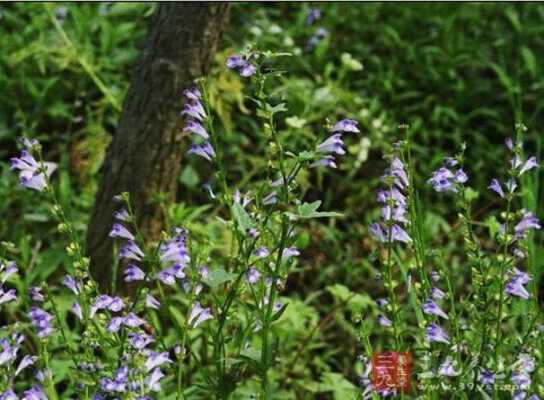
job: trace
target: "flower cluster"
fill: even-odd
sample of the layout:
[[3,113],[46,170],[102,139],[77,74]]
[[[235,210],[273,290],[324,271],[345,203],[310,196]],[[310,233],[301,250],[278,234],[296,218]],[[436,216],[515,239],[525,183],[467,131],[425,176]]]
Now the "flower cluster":
[[408,177],[403,162],[396,156],[394,156],[389,167],[382,176],[382,180],[387,187],[379,190],[377,196],[377,201],[383,204],[381,211],[384,227],[379,223],[374,223],[369,227],[369,231],[375,238],[384,243],[391,242],[398,242],[409,243],[413,241],[403,227],[409,223],[406,217],[407,207],[407,199],[405,193],[409,185]]
[[33,189],[38,191],[42,191],[46,188],[48,180],[51,175],[57,168],[57,164],[50,162],[38,162],[31,153],[40,147],[38,141],[35,139],[21,138],[21,142],[25,148],[21,153],[20,157],[11,158],[11,169],[19,171],[20,184],[27,188]]
[[433,172],[432,177],[427,181],[432,185],[434,190],[438,192],[450,192],[457,193],[459,189],[459,185],[462,185],[468,181],[468,176],[462,168],[458,168],[459,163],[457,159],[448,156],[445,160],[446,165]]
[[[531,375],[536,370],[536,364],[534,358],[530,355],[526,353],[521,353],[518,357],[517,361],[512,365],[511,381],[517,388],[513,395],[513,399],[518,400],[522,400],[526,398],[527,394],[527,390],[529,390],[532,382]],[[532,395],[528,400],[537,400],[540,398],[536,395]]]
[[308,8],[306,11],[306,25],[310,26],[314,24],[314,23],[322,18],[322,13],[321,9],[317,8]]
[[335,124],[332,129],[332,134],[325,141],[318,145],[316,150],[318,154],[323,154],[323,157],[311,164],[310,167],[324,166],[333,168],[337,167],[335,158],[333,154],[345,155],[345,151],[343,145],[342,134],[349,133],[359,133],[358,122],[351,119],[343,119]]
[[251,63],[251,59],[255,56],[254,55],[244,56],[236,54],[231,56],[227,58],[226,64],[227,68],[235,70],[240,76],[245,77],[249,77],[253,75],[258,71],[255,65]]
[[184,128],[184,132],[188,132],[199,138],[199,140],[194,142],[187,154],[194,154],[204,158],[211,162],[216,156],[215,150],[209,141],[210,136],[203,125],[204,121],[207,117],[207,114],[201,102],[201,93],[199,89],[195,87],[184,90],[183,94],[186,100],[184,108],[181,114],[187,117],[186,123]]
[[[39,357],[31,355],[25,355],[19,359],[19,353],[25,341],[25,336],[16,332],[7,335],[9,328],[3,325],[2,330],[7,334],[0,339],[0,376],[5,377],[9,379],[8,389],[0,393],[0,399],[5,400],[18,399],[14,391],[9,387],[14,387],[14,380],[26,369],[36,363]],[[29,314],[31,322],[38,330],[37,337],[42,338],[47,336],[53,331],[49,323],[52,317],[42,310],[32,308]],[[0,263],[1,282],[3,284],[8,277],[16,273],[17,269],[14,263],[10,262],[6,264]],[[40,385],[35,385],[23,394],[22,400],[31,400],[39,397],[31,397],[36,393],[43,393]],[[15,300],[15,292],[10,290],[8,296]],[[5,294],[1,296],[7,302],[8,295]],[[0,385],[2,380],[0,378]]]
[[17,294],[16,290],[12,288],[8,289],[3,286],[9,278],[18,272],[18,268],[14,262],[9,262],[5,263],[0,260],[0,305],[13,301],[17,299]]

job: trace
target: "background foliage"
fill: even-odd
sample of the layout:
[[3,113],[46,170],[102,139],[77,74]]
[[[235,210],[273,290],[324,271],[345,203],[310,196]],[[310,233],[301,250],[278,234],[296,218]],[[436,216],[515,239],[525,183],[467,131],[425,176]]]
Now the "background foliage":
[[[403,135],[398,124],[408,124],[413,132],[420,188],[432,169],[466,142],[468,172],[475,187],[484,188],[504,162],[504,138],[513,134],[515,123],[525,123],[528,150],[542,160],[544,89],[543,61],[544,47],[544,7],[538,4],[319,4],[324,17],[312,25],[305,24],[307,3],[256,4],[236,3],[231,11],[231,22],[208,82],[214,110],[220,117],[229,159],[236,160],[237,173],[228,178],[235,180],[249,179],[262,160],[251,155],[266,145],[249,115],[251,107],[242,94],[244,81],[223,68],[225,57],[246,46],[292,53],[274,66],[285,71],[280,85],[274,89],[278,97],[285,97],[290,109],[281,132],[296,142],[295,127],[311,138],[318,133],[323,121],[349,117],[359,120],[362,134],[349,142],[349,156],[342,160],[339,170],[305,177],[313,186],[306,199],[325,198],[323,208],[343,211],[346,218],[327,225],[310,224],[307,237],[299,244],[304,250],[296,273],[292,276],[283,295],[289,297],[290,306],[284,317],[283,354],[287,354],[276,373],[288,377],[284,384],[286,398],[309,392],[344,400],[346,391],[352,390],[361,366],[354,367],[360,349],[352,320],[370,311],[370,295],[375,295],[376,261],[370,256],[376,244],[367,239],[366,225],[377,216],[374,192],[383,167],[381,151]],[[72,210],[80,235],[84,234],[104,152],[115,128],[133,64],[155,5],[143,3],[52,4],[8,4],[0,6],[0,159],[0,239],[14,241],[25,259],[37,266],[29,284],[52,278],[64,261],[64,247],[47,212],[32,194],[16,188],[16,177],[9,172],[7,159],[16,152],[15,138],[23,134],[41,139],[48,159],[59,160],[60,200]],[[180,178],[179,202],[171,207],[171,223],[189,218],[194,230],[219,229],[206,209],[200,205],[207,195],[201,188],[207,175],[186,158]],[[456,253],[455,235],[447,221],[455,228],[456,217],[447,204],[427,190],[421,200],[428,206],[427,233],[445,249],[452,270],[458,267],[464,255]],[[543,219],[541,176],[536,173],[528,204]],[[473,193],[478,198],[475,209],[483,215],[494,207],[490,194]],[[533,271],[542,271],[542,234],[535,244]],[[320,28],[327,34],[315,45],[307,44]],[[496,222],[490,218],[482,229],[494,229]]]

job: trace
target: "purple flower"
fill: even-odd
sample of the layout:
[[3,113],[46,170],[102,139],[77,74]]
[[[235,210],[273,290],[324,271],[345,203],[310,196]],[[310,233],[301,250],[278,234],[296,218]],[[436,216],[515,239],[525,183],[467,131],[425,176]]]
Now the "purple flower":
[[412,240],[406,231],[405,231],[398,225],[396,224],[391,227],[391,231],[392,241],[397,241],[401,242],[408,243],[412,242]]
[[113,333],[115,333],[119,331],[123,323],[124,319],[121,317],[113,317],[109,322],[107,328],[108,332]]
[[25,355],[19,364],[15,372],[15,376],[20,375],[18,374],[26,368],[34,364],[37,359],[37,357],[35,356]]
[[14,289],[10,289],[6,291],[5,292],[1,286],[0,289],[0,305],[17,299],[16,290]]
[[145,255],[135,242],[130,240],[120,249],[119,253],[119,257],[122,259],[130,259],[138,261],[141,261]]
[[498,194],[501,198],[504,198],[504,193],[500,183],[497,179],[492,179],[492,180],[489,186],[488,185],[488,189],[492,190]]
[[258,270],[254,268],[250,268],[247,273],[247,279],[250,284],[254,284],[258,281],[260,277],[260,273]]
[[369,233],[374,237],[381,242],[385,242],[387,241],[385,233],[379,223],[372,223],[369,227]]
[[426,336],[428,341],[431,342],[440,342],[448,344],[449,343],[449,339],[443,328],[438,325],[434,323],[430,323],[432,324],[429,324],[426,330]]
[[1,393],[0,394],[0,400],[19,400],[14,391],[10,389],[7,389],[5,392]]
[[146,321],[138,317],[133,313],[129,313],[126,317],[123,318],[123,324],[128,327],[135,328],[140,326],[146,323]]
[[275,191],[273,191],[265,197],[263,199],[263,205],[271,205],[277,203],[277,192]]
[[32,307],[29,312],[29,316],[31,323],[37,330],[37,336],[40,338],[45,338],[49,336],[53,333],[53,329],[51,325],[51,322],[53,318],[50,314],[43,310],[37,307]]
[[9,278],[11,276],[17,273],[18,269],[15,263],[13,262],[9,262],[6,264],[2,264],[0,260],[0,281],[2,284],[6,282]]
[[166,268],[158,273],[157,275],[157,279],[158,279],[163,283],[166,285],[173,285],[176,283],[176,279],[172,269],[170,268]]
[[194,120],[189,120],[186,124],[183,131],[190,132],[201,137],[205,140],[209,140],[209,135],[207,131],[205,129],[198,121]]
[[210,197],[210,198],[215,199],[216,197],[209,182],[207,182],[202,185],[202,188],[207,191]]
[[326,29],[322,28],[318,28],[314,34],[308,41],[306,45],[306,49],[310,50],[319,44],[324,38],[328,36],[328,32]]
[[242,56],[235,54],[236,55],[229,56],[226,61],[226,67],[230,69],[235,69],[243,66],[246,61],[245,60]]
[[529,355],[530,354],[525,353],[521,353],[518,357],[518,359],[515,364],[517,368],[521,371],[528,373],[532,373],[535,369],[536,366],[534,358]]
[[408,177],[405,170],[403,162],[397,157],[394,157],[392,160],[389,168],[387,168],[382,178],[384,180],[388,178],[393,178],[395,184],[399,189],[403,190],[408,187],[409,183]]
[[121,366],[115,373],[113,379],[107,378],[100,379],[101,389],[107,392],[117,392],[121,393],[126,391],[127,389],[129,370],[127,366]]
[[514,391],[514,392],[512,396],[512,400],[522,400],[526,399],[526,392],[519,390]]
[[166,284],[171,285],[175,284],[176,277],[181,279],[185,277],[185,273],[183,272],[185,265],[175,263],[170,267],[163,270],[159,272],[157,276],[159,280]]
[[[159,368],[157,368],[152,371],[152,373],[145,379],[145,383],[149,389],[149,390],[157,392],[161,390],[159,381],[164,377],[164,375]],[[138,400],[143,400],[150,399],[152,398],[147,397],[140,399],[139,397]]]
[[202,308],[199,302],[196,302],[193,307],[190,314],[188,321],[189,325],[195,327],[207,320],[213,318],[210,308]]
[[81,286],[72,276],[68,275],[66,275],[63,279],[63,284],[76,295],[78,295],[80,291],[80,286]]
[[48,399],[41,385],[34,385],[28,390],[27,390],[23,393],[23,397],[22,400],[48,400]]
[[384,327],[388,327],[392,326],[392,321],[388,319],[388,318],[381,314],[377,316],[377,320],[379,325]]
[[295,247],[289,247],[284,249],[283,250],[281,256],[282,261],[284,261],[290,258],[295,256],[295,257],[300,255],[300,251]]
[[389,301],[386,299],[384,298],[380,298],[376,300],[377,305],[381,308],[382,308],[388,304],[389,304]]
[[41,292],[41,288],[39,287],[31,287],[29,288],[29,292],[30,298],[34,301],[38,302],[42,302],[44,301],[44,297],[42,293]]
[[433,270],[429,274],[432,281],[436,283],[436,282],[440,281],[440,274],[438,272]]
[[[180,267],[175,267],[178,269],[182,269],[186,264],[190,262],[190,257],[186,246],[188,234],[186,230],[180,230],[175,237],[161,244],[159,251],[161,263],[171,262],[170,261],[180,265]],[[181,275],[177,277],[184,278]]]
[[457,188],[455,186],[453,182],[455,175],[452,171],[444,167],[442,167],[437,170],[433,172],[432,177],[427,181],[432,185],[434,190],[438,192],[457,192]]
[[186,103],[181,113],[182,115],[186,115],[200,121],[201,121],[208,116],[207,115],[202,105],[199,101],[194,101],[196,102]]
[[440,366],[438,372],[439,375],[452,377],[453,376],[457,376],[458,374],[454,367],[451,359],[447,358]]
[[146,298],[146,307],[156,309],[160,309],[160,302],[151,295],[147,293]]
[[[25,187],[39,191],[43,191],[47,185],[47,182],[52,173],[57,169],[57,164],[49,162],[45,162],[42,164],[38,163],[28,150],[22,150],[20,158],[11,158],[11,170],[19,170],[19,175],[20,183]],[[34,139],[31,141],[38,145],[38,142]],[[28,141],[26,144],[32,143],[26,139]],[[34,147],[32,145],[26,148]]]
[[435,315],[442,318],[447,319],[449,319],[447,315],[432,299],[428,299],[422,306],[422,310],[427,314]]
[[149,354],[147,359],[145,363],[145,367],[147,371],[149,371],[166,363],[170,363],[172,362],[169,358],[168,352],[162,352],[160,353],[151,351]]
[[439,300],[437,299],[441,299],[445,297],[445,293],[440,289],[435,287],[433,287],[430,294],[432,299]]
[[249,77],[255,74],[256,72],[256,67],[252,64],[248,62],[240,69],[239,68],[239,72],[240,76],[245,77]]
[[213,161],[213,158],[215,158],[216,154],[212,146],[209,142],[205,142],[204,144],[200,145],[196,144],[192,145],[190,150],[186,153],[189,154],[194,154],[202,157],[211,162]]
[[519,175],[521,175],[527,171],[538,167],[539,165],[536,159],[536,157],[532,156],[527,160],[521,168],[519,172]]
[[490,386],[494,384],[495,380],[495,374],[491,371],[486,369],[481,372],[479,376],[479,379],[482,384],[486,386]]
[[517,236],[522,236],[527,230],[532,229],[542,229],[539,220],[535,217],[533,213],[527,211],[523,216],[520,222],[514,228]]
[[250,77],[256,73],[256,67],[252,64],[246,59],[239,55],[233,55],[227,58],[226,64],[227,68],[232,69],[238,72],[240,76],[245,77]]
[[109,304],[107,308],[111,311],[114,312],[118,312],[122,310],[125,306],[123,300],[119,297],[115,297],[111,299],[111,303]]
[[330,155],[328,155],[310,164],[310,168],[314,168],[322,166],[332,168],[337,168],[336,160],[335,160],[334,156]]
[[128,334],[129,340],[129,342],[134,349],[140,350],[144,349],[146,346],[153,342],[154,342],[154,338],[151,336],[144,333],[134,333],[132,332]]
[[310,8],[306,10],[306,25],[310,26],[311,25],[312,25],[317,21],[321,19],[322,15],[321,10],[318,8]]
[[358,128],[358,122],[352,119],[343,119],[336,123],[333,128],[333,132],[358,133],[360,132]]
[[114,218],[120,221],[127,221],[130,219],[130,215],[127,210],[123,208],[123,209],[117,211],[113,213]]
[[517,187],[517,184],[515,180],[515,179],[510,178],[506,183],[506,188],[510,193],[514,193]]
[[319,145],[317,147],[317,151],[323,153],[336,153],[340,155],[346,154],[343,146],[343,142],[341,138],[341,134],[337,133],[331,136]]
[[98,310],[107,309],[113,312],[118,312],[122,310],[125,306],[123,300],[118,297],[111,297],[107,295],[101,295],[97,297],[90,310],[90,316],[93,317]]
[[200,90],[196,87],[192,87],[192,88],[185,89],[182,94],[189,101],[199,101],[201,98],[201,94]]
[[0,346],[1,350],[0,355],[0,366],[1,366],[9,362],[10,363],[14,361],[20,348],[20,343],[16,343],[15,345],[11,345],[8,339],[0,339]]
[[468,181],[468,177],[466,173],[461,169],[457,170],[454,177],[454,181],[457,183],[464,183]]
[[406,212],[407,212],[406,208],[402,205],[400,205],[392,209],[390,205],[386,205],[382,208],[381,213],[382,219],[385,221],[389,221],[394,220],[392,221],[400,222],[405,224],[409,222],[405,217]]
[[513,150],[514,145],[513,142],[512,138],[509,137],[505,139],[505,143],[506,147],[510,150]]
[[399,205],[406,206],[406,197],[401,193],[397,187],[392,187],[391,190],[379,190],[377,193],[377,201],[381,203],[386,203],[392,200]]
[[118,223],[114,223],[112,227],[112,229],[109,234],[109,237],[113,238],[117,237],[126,239],[130,241],[134,241],[135,238],[133,234],[127,229],[122,225]]
[[531,383],[531,379],[528,373],[521,371],[523,372],[516,372],[512,373],[511,379],[513,383],[517,385],[518,389],[526,389],[530,387]]
[[456,159],[453,157],[446,157],[445,156],[444,161],[448,167],[453,167],[457,165],[458,163],[457,159]]
[[145,277],[145,273],[137,266],[133,264],[130,264],[125,268],[124,273],[124,278],[125,282],[142,281]]
[[75,302],[71,307],[70,311],[80,320],[84,319],[83,318],[82,309],[79,303]]
[[260,246],[255,252],[255,256],[260,259],[261,258],[265,258],[269,256],[270,254],[269,250],[264,246]]
[[508,295],[512,296],[516,296],[525,299],[529,299],[530,295],[523,285],[526,283],[523,276],[519,276],[515,275],[510,281],[506,283],[505,287],[505,291]]

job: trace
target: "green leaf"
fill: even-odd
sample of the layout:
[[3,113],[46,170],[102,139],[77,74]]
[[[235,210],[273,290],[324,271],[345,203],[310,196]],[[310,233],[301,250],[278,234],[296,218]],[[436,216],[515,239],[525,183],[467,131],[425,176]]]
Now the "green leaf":
[[289,303],[286,303],[282,305],[281,309],[272,316],[271,321],[275,321],[279,319],[285,311]]
[[359,398],[359,389],[344,377],[342,374],[330,372],[325,372],[321,378],[321,382],[319,386],[319,392],[332,392],[334,400],[350,400]]
[[272,116],[273,115],[280,112],[284,112],[288,110],[285,103],[280,103],[275,106],[273,106],[273,107],[268,104],[267,105],[267,111],[271,112]]
[[206,278],[203,279],[203,282],[213,289],[227,282],[233,281],[237,275],[226,271],[222,268],[217,268],[211,270]]
[[532,78],[534,78],[538,76],[538,63],[533,53],[528,47],[524,46],[521,49],[521,54],[527,68]]
[[297,129],[304,127],[304,126],[307,122],[307,120],[302,118],[300,118],[297,116],[293,116],[285,119],[286,124],[291,127]]
[[351,54],[347,53],[343,53],[341,56],[341,61],[344,66],[349,70],[354,71],[360,71],[364,68],[361,62],[353,58]]
[[179,181],[187,187],[187,188],[192,189],[196,187],[200,181],[199,175],[198,174],[195,170],[194,168],[189,165],[188,166],[184,168],[179,178]]
[[175,307],[171,305],[168,309],[170,313],[176,321],[178,323],[179,327],[184,327],[185,323],[185,319],[181,312]]
[[317,210],[321,204],[320,200],[310,203],[304,203],[298,207],[298,214],[288,213],[286,214],[292,219],[308,219],[315,218],[336,217],[340,217],[344,216],[340,213],[332,212],[318,212]]
[[252,348],[248,348],[243,350],[240,352],[240,357],[246,359],[257,362],[257,363],[261,361],[261,352]]
[[244,208],[238,203],[234,201],[232,208],[232,213],[235,220],[237,224],[241,231],[245,234],[253,225],[250,217]]

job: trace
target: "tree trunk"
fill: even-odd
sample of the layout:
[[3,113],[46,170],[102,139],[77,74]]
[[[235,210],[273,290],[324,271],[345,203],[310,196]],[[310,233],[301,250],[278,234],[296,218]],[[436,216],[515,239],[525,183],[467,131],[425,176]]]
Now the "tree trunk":
[[186,2],[182,3],[161,3],[152,19],[145,45],[133,71],[129,89],[125,99],[117,131],[108,149],[102,169],[102,174],[87,234],[87,252],[91,259],[91,268],[94,275],[103,286],[111,279],[113,242],[107,237],[113,222],[112,214],[117,209],[112,197],[124,191],[129,191],[136,214],[138,225],[146,239],[156,239],[164,225],[165,217],[157,198],[167,202],[175,200],[176,184],[181,165],[181,148],[179,137],[181,130],[181,93],[196,78],[204,75],[211,65],[228,12],[229,3],[208,3]]

